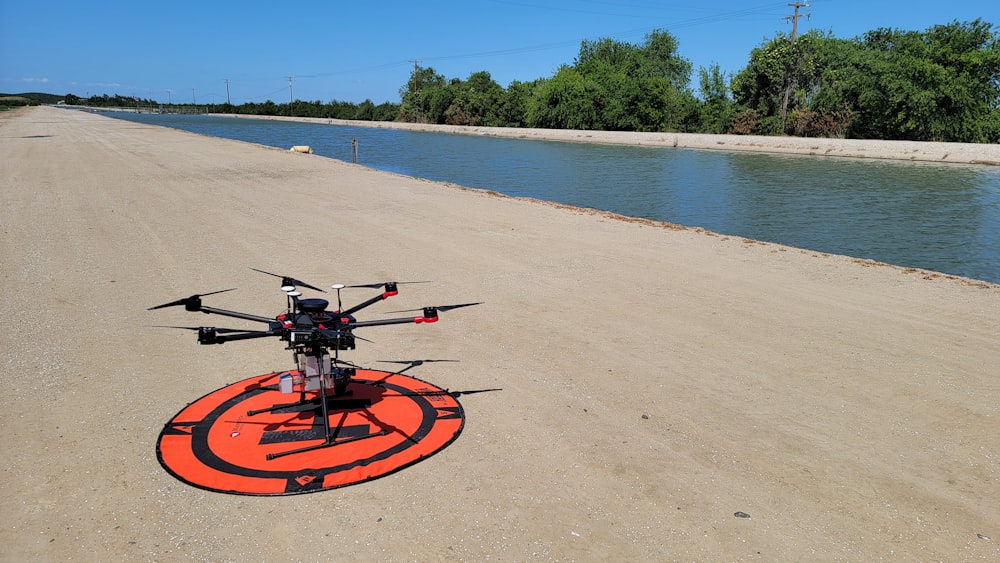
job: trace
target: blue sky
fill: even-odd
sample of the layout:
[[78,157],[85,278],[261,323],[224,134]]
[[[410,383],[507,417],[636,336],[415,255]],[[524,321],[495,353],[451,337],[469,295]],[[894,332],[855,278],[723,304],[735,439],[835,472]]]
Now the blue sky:
[[[718,63],[724,72],[734,73],[745,67],[751,50],[779,33],[791,33],[792,1],[720,0],[709,2],[670,0],[511,0],[334,2],[330,1],[269,2],[243,1],[105,2],[0,0],[0,93],[39,92],[80,95],[118,94],[179,103],[234,103],[299,100],[399,102],[399,91],[409,78],[415,60],[450,79],[485,70],[502,86],[552,76],[560,65],[573,63],[582,40],[609,38],[639,45],[653,29],[666,29],[679,40],[679,54],[693,63],[694,70]],[[801,11],[798,33],[814,29],[833,32],[836,37],[851,38],[880,27],[922,31],[933,25],[979,18],[1000,27],[1000,0],[811,0]]]

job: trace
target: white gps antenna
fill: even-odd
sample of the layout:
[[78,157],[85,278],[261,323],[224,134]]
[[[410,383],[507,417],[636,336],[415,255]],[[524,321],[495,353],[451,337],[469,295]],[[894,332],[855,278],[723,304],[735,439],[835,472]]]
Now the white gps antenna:
[[340,290],[346,287],[345,284],[337,283],[330,286],[332,289],[336,290],[337,294],[337,310],[338,314],[341,311],[342,307]]
[[283,291],[287,287],[291,288],[285,292],[288,297],[288,307],[291,312],[293,309],[293,304],[297,302],[297,298],[303,294],[297,290],[292,286],[282,286]]

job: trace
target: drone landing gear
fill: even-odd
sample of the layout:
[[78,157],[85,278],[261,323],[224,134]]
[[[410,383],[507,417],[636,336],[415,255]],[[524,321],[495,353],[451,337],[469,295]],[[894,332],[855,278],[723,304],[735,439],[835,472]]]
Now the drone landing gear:
[[282,452],[270,453],[266,455],[266,459],[270,461],[279,457],[341,445],[366,439],[376,437],[383,436],[389,433],[385,430],[381,430],[375,433],[359,436],[353,436],[344,438],[338,440],[335,432],[333,432],[328,419],[324,413],[325,438],[323,443],[316,444]]
[[[307,353],[301,349],[295,349],[295,359],[299,369],[297,376],[304,379],[298,388],[300,395],[298,402],[248,411],[248,417],[267,412],[322,409],[321,416],[323,422],[324,438],[322,443],[281,452],[267,454],[265,459],[270,460],[285,456],[354,442],[387,434],[385,429],[371,434],[338,438],[341,426],[332,427],[330,423],[331,399],[328,392],[333,390],[333,397],[348,396],[354,394],[347,389],[350,381],[357,371],[353,368],[340,368],[337,359],[333,359],[333,365],[325,347],[315,346]],[[367,408],[371,406],[370,400],[334,399],[339,411],[344,412],[360,408]],[[283,392],[292,391],[292,374],[286,374],[288,386]],[[308,391],[316,391],[319,395],[314,398],[305,398]]]
[[[323,420],[324,436],[324,442],[282,452],[266,454],[266,459],[271,460],[285,456],[354,442],[365,439],[387,435],[387,431],[383,429],[375,433],[338,439],[338,435],[343,421],[337,425],[336,429],[331,426],[329,418],[330,412],[329,400],[323,387],[320,397],[313,399],[303,399],[295,403],[247,412],[250,416],[264,412],[272,412],[280,410],[294,410],[298,407],[309,405],[311,409],[302,409],[307,410],[323,409],[321,415]],[[338,410],[343,411],[371,407],[371,401],[367,399],[349,400],[337,400]]]

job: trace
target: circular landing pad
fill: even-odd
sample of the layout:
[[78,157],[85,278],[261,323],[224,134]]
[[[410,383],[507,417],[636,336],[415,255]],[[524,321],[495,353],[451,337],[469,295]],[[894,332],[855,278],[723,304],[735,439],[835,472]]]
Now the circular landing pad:
[[232,494],[259,495],[285,495],[312,492],[360,483],[385,476],[422,460],[446,447],[459,435],[465,422],[462,406],[447,391],[417,379],[396,373],[358,369],[345,395],[328,398],[329,441],[323,419],[323,408],[317,392],[306,392],[303,404],[298,393],[280,393],[278,384],[280,373],[261,375],[237,382],[211,393],[187,406],[165,425],[157,444],[157,456],[162,466],[180,480],[198,488]]

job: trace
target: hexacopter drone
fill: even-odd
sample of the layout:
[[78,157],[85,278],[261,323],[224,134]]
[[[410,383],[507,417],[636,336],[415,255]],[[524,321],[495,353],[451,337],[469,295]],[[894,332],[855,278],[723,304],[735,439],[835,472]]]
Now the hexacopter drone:
[[[326,291],[297,279],[251,268],[255,271],[280,278],[286,297],[286,310],[274,318],[204,306],[200,298],[236,289],[235,288],[194,295],[149,308],[153,310],[182,305],[187,311],[219,315],[267,324],[266,330],[239,329],[210,327],[170,327],[197,331],[198,344],[222,344],[233,341],[275,337],[287,343],[286,349],[292,350],[296,369],[280,376],[278,388],[283,393],[299,393],[299,405],[319,403],[325,423],[325,442],[288,451],[268,454],[268,459],[345,443],[345,440],[335,440],[330,427],[328,397],[349,394],[348,386],[358,367],[339,358],[339,350],[354,350],[357,339],[366,340],[352,333],[356,328],[411,323],[421,324],[437,322],[440,312],[481,304],[477,302],[398,311],[392,313],[422,312],[415,316],[359,321],[354,314],[369,306],[398,294],[397,284],[425,282],[390,282],[355,285],[334,284],[330,287],[337,291],[337,311],[328,311],[329,301],[321,298],[302,298],[301,287],[325,293]],[[349,288],[383,289],[382,293],[347,309],[342,307],[340,291]],[[271,409],[247,412],[251,416]]]

